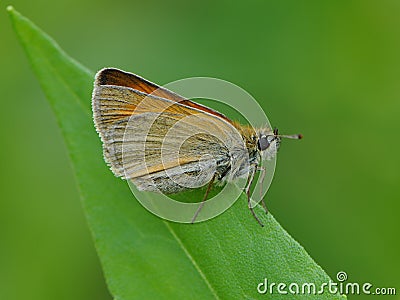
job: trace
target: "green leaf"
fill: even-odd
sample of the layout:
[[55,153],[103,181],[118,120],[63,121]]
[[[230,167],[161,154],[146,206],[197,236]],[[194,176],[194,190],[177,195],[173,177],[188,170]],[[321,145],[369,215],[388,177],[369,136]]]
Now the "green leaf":
[[[248,299],[266,297],[257,293],[257,285],[266,278],[269,282],[298,283],[315,283],[317,287],[324,282],[329,282],[329,277],[311,258],[306,252],[279,224],[271,214],[266,215],[258,208],[258,214],[266,226],[262,229],[252,217],[247,207],[245,197],[241,197],[230,209],[217,218],[198,224],[181,224],[164,221],[148,212],[134,199],[126,182],[114,177],[103,160],[101,144],[93,124],[90,104],[94,73],[90,71],[72,59],[49,37],[27,19],[10,7],[8,9],[14,28],[54,112],[65,140],[78,182],[84,209],[102,265],[108,286],[115,299],[208,299]],[[289,299],[341,299],[346,297],[326,293],[322,295],[311,296],[299,295],[289,295]],[[268,299],[288,299],[288,295],[279,295],[275,287],[275,294],[268,295]],[[200,200],[203,194],[197,194]]]

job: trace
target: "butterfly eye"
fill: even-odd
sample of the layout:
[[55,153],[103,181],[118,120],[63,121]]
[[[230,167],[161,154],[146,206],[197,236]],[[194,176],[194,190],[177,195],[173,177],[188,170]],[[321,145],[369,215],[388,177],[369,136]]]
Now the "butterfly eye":
[[263,135],[264,136],[261,136],[258,140],[257,144],[258,148],[260,151],[264,151],[266,149],[270,146],[270,140],[269,142],[267,136]]

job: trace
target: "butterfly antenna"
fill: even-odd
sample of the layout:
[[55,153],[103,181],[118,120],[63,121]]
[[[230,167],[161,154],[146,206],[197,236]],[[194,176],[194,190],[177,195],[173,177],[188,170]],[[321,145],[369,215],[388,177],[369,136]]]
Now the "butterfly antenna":
[[302,134],[286,135],[280,134],[275,136],[285,138],[292,139],[302,139],[303,137],[303,135]]

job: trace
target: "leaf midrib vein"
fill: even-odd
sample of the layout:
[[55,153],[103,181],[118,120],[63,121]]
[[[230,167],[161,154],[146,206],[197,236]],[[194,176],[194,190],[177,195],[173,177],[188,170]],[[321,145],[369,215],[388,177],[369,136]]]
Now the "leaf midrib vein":
[[175,232],[168,223],[167,221],[162,222],[164,223],[172,235],[176,240],[178,244],[181,248],[199,273],[200,275],[203,279],[213,295],[214,295],[215,299],[220,299],[215,290],[212,286],[210,282],[197,263],[189,251],[182,242]]

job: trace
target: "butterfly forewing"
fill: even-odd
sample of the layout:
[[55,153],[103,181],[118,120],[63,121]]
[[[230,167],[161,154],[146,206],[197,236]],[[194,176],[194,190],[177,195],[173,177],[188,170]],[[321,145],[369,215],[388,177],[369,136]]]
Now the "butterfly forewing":
[[135,74],[130,73],[122,71],[118,69],[112,68],[107,68],[98,72],[96,76],[96,80],[95,85],[112,85],[116,86],[129,87],[145,94],[150,94],[154,96],[170,100],[174,102],[178,102],[187,106],[201,110],[209,113],[221,118],[230,123],[232,123],[232,121],[224,115],[210,108],[191,101],[165,88],[161,87],[156,84],[149,81]]
[[[132,180],[142,190],[157,190],[162,192],[171,193],[204,185],[213,178],[214,174],[225,174],[231,169],[237,169],[234,164],[246,164],[249,159],[245,157],[247,152],[241,136],[234,126],[223,118],[207,111],[197,108],[197,104],[192,102],[164,89],[153,95],[144,93],[150,91],[154,92],[155,85],[142,80],[136,81],[137,77],[122,78],[123,74],[113,71],[107,75],[108,80],[103,79],[103,69],[97,77],[93,97],[93,104],[95,124],[103,142],[104,154],[105,158],[115,175]],[[132,88],[139,87],[141,91]],[[170,99],[161,98],[163,95]],[[127,86],[121,86],[125,82]]]

